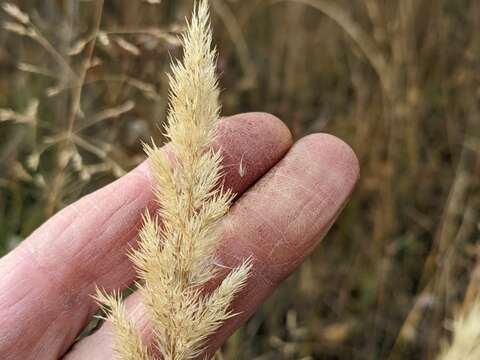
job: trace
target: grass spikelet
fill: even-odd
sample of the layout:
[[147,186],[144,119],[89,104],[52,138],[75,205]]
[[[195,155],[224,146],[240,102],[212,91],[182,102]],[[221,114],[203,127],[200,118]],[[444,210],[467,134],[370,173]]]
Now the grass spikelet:
[[28,15],[20,10],[15,4],[8,2],[7,2],[2,5],[3,9],[6,13],[19,22],[25,25],[29,24],[30,23],[30,19]]
[[[177,62],[172,66],[170,104],[168,120],[165,133],[170,142],[171,156],[170,161],[155,145],[146,149],[149,156],[156,184],[155,195],[160,206],[158,213],[153,216],[147,214],[144,219],[144,226],[140,234],[140,247],[129,255],[137,269],[140,280],[139,288],[153,324],[155,344],[165,360],[192,359],[200,355],[207,339],[218,329],[225,320],[233,316],[230,307],[232,300],[244,286],[251,268],[251,261],[247,260],[240,266],[232,271],[211,294],[204,294],[200,289],[217,275],[218,267],[215,263],[215,251],[220,237],[219,222],[229,209],[233,198],[232,193],[222,187],[221,151],[210,149],[216,137],[220,111],[218,86],[215,72],[216,52],[212,47],[212,38],[207,1],[201,1],[196,6],[186,33],[182,38],[184,53],[183,61]],[[128,349],[119,344],[131,334],[131,328],[126,325],[118,299],[98,296],[99,301],[110,308],[115,332],[115,353],[122,354]]]
[[475,360],[480,359],[480,301],[477,300],[466,313],[454,320],[452,332],[453,332],[451,343],[442,350],[439,360]]
[[113,349],[115,354],[119,360],[147,360],[150,358],[145,347],[132,322],[128,319],[124,305],[119,294],[115,293],[109,295],[97,289],[97,293],[95,298],[97,302],[101,304],[104,310],[107,315],[106,319],[110,320],[115,330]]

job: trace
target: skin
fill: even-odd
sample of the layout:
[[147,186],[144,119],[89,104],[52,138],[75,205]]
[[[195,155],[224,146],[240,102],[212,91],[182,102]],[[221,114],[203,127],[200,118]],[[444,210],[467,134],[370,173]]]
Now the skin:
[[[98,309],[91,296],[95,291],[95,286],[109,290],[126,288],[135,281],[135,272],[125,253],[138,242],[137,235],[145,209],[155,210],[152,188],[154,186],[147,161],[122,178],[67,207],[44,224],[12,252],[0,260],[0,353],[5,360],[16,359],[112,359],[111,328],[108,322],[91,335],[75,343],[75,339]],[[243,258],[252,256],[254,265],[248,284],[232,305],[238,315],[226,322],[207,344],[206,354],[212,354],[241,324],[245,322],[275,289],[309,254],[328,231],[345,205],[358,179],[359,167],[353,151],[339,139],[325,134],[309,135],[292,145],[291,135],[283,123],[271,115],[260,113],[249,113],[226,118],[222,121],[217,145],[224,149],[225,184],[238,194],[235,204],[223,222],[224,233],[218,251],[218,262],[228,268],[240,264]],[[127,308],[147,344],[151,342],[149,323],[137,293],[127,299]]]

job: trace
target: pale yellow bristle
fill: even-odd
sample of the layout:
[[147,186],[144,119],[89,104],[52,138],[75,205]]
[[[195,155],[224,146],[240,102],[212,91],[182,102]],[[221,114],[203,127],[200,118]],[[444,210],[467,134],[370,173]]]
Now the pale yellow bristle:
[[[143,228],[140,234],[140,246],[130,256],[138,271],[143,302],[148,311],[153,324],[156,346],[166,360],[194,359],[203,351],[206,339],[217,330],[225,320],[233,316],[230,307],[232,300],[244,286],[251,268],[251,263],[248,259],[239,267],[233,270],[211,294],[205,296],[199,289],[218,274],[215,258],[215,251],[221,235],[219,222],[227,212],[232,200],[232,193],[222,188],[222,157],[221,150],[211,150],[216,137],[220,117],[219,92],[215,71],[216,53],[212,46],[212,38],[207,1],[200,1],[196,7],[186,33],[182,39],[184,51],[183,61],[174,63],[170,79],[171,89],[168,122],[165,130],[172,152],[170,160],[155,145],[147,148],[155,183],[155,194],[160,207],[156,216],[146,215]],[[119,346],[120,341],[125,341],[131,331],[123,320],[122,307],[110,298],[98,296],[100,301],[110,307],[115,331],[115,351],[122,359],[139,344],[134,336],[131,344]]]

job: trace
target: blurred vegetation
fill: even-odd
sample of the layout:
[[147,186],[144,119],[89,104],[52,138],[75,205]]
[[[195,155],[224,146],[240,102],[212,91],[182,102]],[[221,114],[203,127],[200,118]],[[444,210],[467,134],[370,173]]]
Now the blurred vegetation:
[[[297,138],[312,132],[325,131],[341,137],[353,147],[361,161],[362,177],[353,198],[333,230],[303,266],[225,346],[220,357],[236,359],[434,359],[453,313],[469,305],[478,295],[480,272],[477,219],[480,205],[480,2],[473,0],[212,0],[225,115],[249,111],[269,111],[284,120]],[[166,75],[171,57],[180,54],[176,37],[191,9],[193,1],[87,1],[21,0],[13,2],[30,17],[0,12],[0,255],[8,251],[60,208],[125,173],[143,159],[141,140],[161,137],[157,123],[165,118],[168,85]]]

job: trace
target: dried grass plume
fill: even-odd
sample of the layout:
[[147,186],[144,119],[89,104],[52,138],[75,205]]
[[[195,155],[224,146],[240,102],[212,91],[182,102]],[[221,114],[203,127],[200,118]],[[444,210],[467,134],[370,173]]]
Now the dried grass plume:
[[441,360],[476,360],[480,359],[480,301],[477,300],[466,313],[461,315],[453,321],[452,340],[450,344],[443,349],[438,359]]
[[[230,307],[232,300],[245,285],[251,266],[249,259],[230,273],[211,294],[203,294],[201,288],[218,274],[218,267],[215,263],[215,253],[220,235],[219,222],[227,212],[232,202],[232,193],[222,187],[222,152],[211,148],[216,137],[220,111],[218,86],[215,71],[216,53],[212,46],[212,38],[207,1],[201,1],[196,6],[186,33],[182,38],[184,53],[183,61],[174,63],[170,79],[171,91],[169,115],[165,133],[170,142],[172,153],[168,161],[164,152],[155,146],[147,148],[156,185],[155,195],[160,206],[157,214],[145,214],[143,228],[140,234],[140,246],[130,256],[137,269],[140,280],[138,286],[153,325],[155,345],[165,360],[193,359],[202,353],[206,341],[222,324],[225,320],[233,316]],[[119,359],[153,359],[142,342],[133,325],[128,319],[120,298],[116,295],[110,296],[98,291],[97,300],[106,308],[114,329],[113,349]]]

